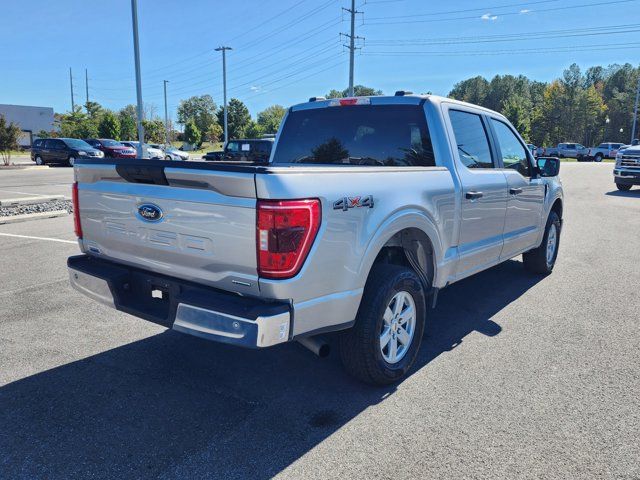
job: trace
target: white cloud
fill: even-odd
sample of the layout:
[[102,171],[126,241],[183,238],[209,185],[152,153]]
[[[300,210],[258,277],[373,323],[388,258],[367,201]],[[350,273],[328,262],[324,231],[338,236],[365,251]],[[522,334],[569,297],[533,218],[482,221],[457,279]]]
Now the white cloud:
[[251,91],[256,92],[261,90],[261,87],[259,86],[252,85],[250,88]]
[[496,15],[492,15],[489,13],[484,13],[480,18],[485,21],[493,21],[497,20],[498,16]]
[[526,14],[531,13],[531,10],[529,9],[523,9],[518,13],[522,14]]

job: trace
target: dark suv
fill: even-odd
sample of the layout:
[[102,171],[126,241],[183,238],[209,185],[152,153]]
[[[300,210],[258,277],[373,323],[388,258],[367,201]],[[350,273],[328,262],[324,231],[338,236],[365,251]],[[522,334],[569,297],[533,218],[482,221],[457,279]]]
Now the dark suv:
[[258,163],[267,163],[269,159],[274,142],[274,139],[244,139],[232,140],[228,142],[223,151],[209,152],[203,156],[203,159],[210,161],[229,161],[234,162],[236,161]]
[[68,138],[48,138],[46,139],[36,139],[33,143],[31,150],[31,159],[38,165],[43,165],[51,163],[64,164],[72,166],[77,158],[101,158],[104,156],[103,152],[94,148],[83,140]]
[[84,140],[95,148],[102,151],[106,157],[117,158],[137,158],[136,150],[117,141],[112,139],[97,139],[93,138]]

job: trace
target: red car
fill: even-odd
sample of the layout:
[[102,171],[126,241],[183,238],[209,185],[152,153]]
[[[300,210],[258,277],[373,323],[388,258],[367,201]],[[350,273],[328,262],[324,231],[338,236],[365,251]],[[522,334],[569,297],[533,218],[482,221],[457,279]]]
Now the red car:
[[85,139],[85,142],[89,143],[93,147],[104,152],[105,157],[118,158],[136,158],[136,150],[131,148],[115,140],[109,139]]

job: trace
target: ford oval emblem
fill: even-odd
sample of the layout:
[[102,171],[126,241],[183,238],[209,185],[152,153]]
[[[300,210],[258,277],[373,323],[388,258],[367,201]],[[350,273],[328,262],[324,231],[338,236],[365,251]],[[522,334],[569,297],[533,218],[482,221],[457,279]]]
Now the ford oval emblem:
[[141,219],[150,222],[156,222],[160,221],[163,217],[163,213],[161,209],[157,206],[152,204],[143,204],[138,207],[138,213]]

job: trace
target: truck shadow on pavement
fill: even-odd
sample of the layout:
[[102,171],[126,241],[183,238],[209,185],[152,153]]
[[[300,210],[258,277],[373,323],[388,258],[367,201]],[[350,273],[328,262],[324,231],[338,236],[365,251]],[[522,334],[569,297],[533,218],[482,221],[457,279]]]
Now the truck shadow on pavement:
[[[381,402],[394,393],[396,387],[374,388],[358,383],[345,375],[335,352],[326,360],[321,360],[295,343],[261,351],[237,349],[168,331],[13,382],[0,389],[0,478],[238,478],[267,479],[277,474],[370,407]],[[438,308],[430,313],[430,327],[412,374],[428,375],[431,360],[461,345],[465,336],[474,331],[496,336],[502,328],[489,319],[542,279],[525,272],[520,262],[511,261],[441,291]]]
[[622,197],[629,197],[640,198],[640,189],[636,188],[634,191],[634,189],[626,191],[614,190],[608,192],[605,194],[609,196]]

